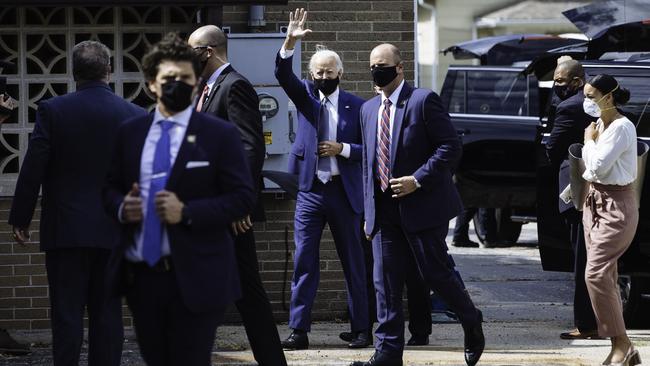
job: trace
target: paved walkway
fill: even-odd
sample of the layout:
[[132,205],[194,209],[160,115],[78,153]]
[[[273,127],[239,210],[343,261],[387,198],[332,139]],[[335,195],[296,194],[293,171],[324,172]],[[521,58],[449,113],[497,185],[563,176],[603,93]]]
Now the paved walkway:
[[[527,224],[524,228],[519,245],[511,248],[478,249],[464,248],[451,248],[451,252],[475,302],[484,312],[487,343],[486,351],[479,365],[498,365],[503,366],[526,365],[599,365],[608,352],[609,341],[567,341],[559,339],[559,333],[572,326],[572,308],[571,303],[573,287],[571,273],[542,272],[536,245],[535,224]],[[338,333],[349,329],[346,323],[316,323],[310,335],[311,350],[286,352],[289,364],[310,366],[323,365],[348,365],[351,361],[368,359],[373,352],[372,348],[360,350],[348,350],[338,338]],[[435,324],[429,346],[407,348],[404,358],[405,364],[410,366],[433,365],[459,366],[464,365],[462,350],[462,331],[459,324]],[[224,326],[219,329],[213,365],[255,365],[242,326]],[[34,352],[30,356],[18,358],[0,357],[0,366],[50,365],[49,333],[45,332],[17,333],[19,339],[35,342]],[[630,334],[643,359],[650,365],[650,330],[631,330]],[[143,365],[132,337],[125,344],[123,365]],[[283,339],[289,334],[286,324],[281,324],[278,328]]]

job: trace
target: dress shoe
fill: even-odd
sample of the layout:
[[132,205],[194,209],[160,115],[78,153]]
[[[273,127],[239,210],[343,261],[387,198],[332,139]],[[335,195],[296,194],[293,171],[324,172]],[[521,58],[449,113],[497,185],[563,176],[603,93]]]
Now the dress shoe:
[[305,331],[294,329],[287,339],[281,342],[284,349],[291,350],[301,350],[308,349],[309,345],[309,342],[307,334]]
[[467,327],[463,326],[464,332],[464,353],[466,364],[469,366],[473,366],[477,364],[482,354],[485,347],[485,340],[482,328],[483,317],[481,312],[479,309],[479,320],[477,324],[471,327]]
[[367,362],[360,361],[356,361],[350,364],[350,366],[403,366],[402,358],[391,357],[385,354],[378,351],[376,351]]
[[428,345],[429,343],[429,336],[427,335],[419,335],[413,334],[406,344],[409,346],[421,346]]
[[573,330],[568,332],[564,332],[560,334],[560,338],[566,340],[587,339],[605,339],[599,336],[597,330],[585,331],[581,331],[577,328]]
[[354,333],[352,332],[342,332],[339,334],[339,338],[345,342],[351,342],[354,337]]
[[356,333],[353,339],[349,342],[348,347],[351,348],[364,348],[369,346],[372,344],[371,339],[372,341],[372,337],[371,334],[367,331],[365,330],[363,331],[356,332]]
[[624,359],[619,363],[610,363],[606,365],[608,366],[635,366],[641,364],[641,361],[640,356],[637,350],[635,350],[633,346],[630,346],[630,347],[627,352]]
[[29,354],[31,351],[29,345],[23,344],[18,342],[14,339],[11,336],[5,329],[0,329],[0,353],[11,355],[16,355],[16,356]]
[[473,241],[468,238],[464,238],[460,239],[461,238],[457,239],[453,239],[451,245],[455,247],[457,247],[478,248],[479,244],[478,243]]

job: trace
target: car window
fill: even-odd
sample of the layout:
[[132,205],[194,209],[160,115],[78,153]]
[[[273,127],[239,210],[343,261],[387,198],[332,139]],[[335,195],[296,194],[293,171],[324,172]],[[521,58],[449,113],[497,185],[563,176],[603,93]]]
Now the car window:
[[481,71],[468,71],[466,76],[467,80],[467,113],[472,114],[507,115],[522,116],[528,116],[528,82],[526,77],[517,72],[501,72],[489,70]]
[[441,98],[446,105],[449,113],[465,113],[465,71],[449,71],[446,77],[441,94]]

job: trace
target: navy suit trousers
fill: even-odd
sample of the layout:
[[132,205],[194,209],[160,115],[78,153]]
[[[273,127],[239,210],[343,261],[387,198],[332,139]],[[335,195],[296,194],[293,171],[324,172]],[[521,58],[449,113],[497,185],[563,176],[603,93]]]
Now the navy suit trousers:
[[445,241],[448,226],[444,225],[418,233],[406,233],[401,226],[400,212],[397,200],[392,199],[390,190],[386,193],[376,192],[376,223],[379,229],[373,239],[374,271],[374,280],[377,299],[377,309],[379,325],[375,332],[376,340],[375,346],[378,351],[389,354],[394,357],[402,357],[404,345],[404,319],[402,305],[403,288],[406,280],[406,267],[415,266],[426,284],[448,304],[449,308],[457,314],[462,324],[468,326],[474,326],[479,322],[478,312],[455,272],[453,264],[450,259]]
[[574,209],[570,209],[560,214],[561,215],[570,231],[570,239],[574,252],[574,276],[575,282],[573,311],[574,309],[574,325],[582,332],[587,332],[597,330],[597,323],[585,281],[585,271],[587,259],[586,247],[582,222],[582,213]]
[[46,267],[50,293],[51,313],[53,340],[53,365],[58,366],[78,366],[84,331],[84,310],[88,311],[88,366],[118,366],[121,362],[123,335],[121,300],[118,296],[107,300],[109,292],[106,288],[106,268],[111,251],[107,249],[93,248],[62,248],[46,250]]
[[142,357],[148,366],[210,366],[213,347],[215,340],[217,327],[223,316],[225,308],[199,313],[190,311],[184,303],[180,291],[174,270],[167,272],[160,272],[147,268],[145,264],[136,264],[126,263],[132,282],[128,287],[126,296],[129,308],[132,312],[135,332]]
[[299,191],[297,199],[294,224],[295,228],[295,252],[289,327],[309,332],[311,328],[311,313],[318,286],[320,274],[319,252],[321,236],[326,223],[329,223],[339,258],[344,272],[348,294],[348,306],[351,316],[351,327],[354,332],[368,329],[367,292],[365,274],[365,263],[359,228],[361,224],[361,215],[354,212],[348,200],[341,180],[335,176],[335,179],[325,184],[315,180],[310,192]]

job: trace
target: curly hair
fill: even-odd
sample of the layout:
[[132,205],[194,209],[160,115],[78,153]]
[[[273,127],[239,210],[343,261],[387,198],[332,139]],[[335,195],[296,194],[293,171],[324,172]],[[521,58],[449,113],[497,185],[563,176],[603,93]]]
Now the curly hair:
[[201,74],[200,63],[193,49],[174,32],[167,34],[162,40],[152,46],[148,52],[142,59],[142,66],[144,75],[146,80],[150,81],[155,79],[158,73],[159,65],[164,61],[186,61],[192,63],[194,71],[197,76]]

